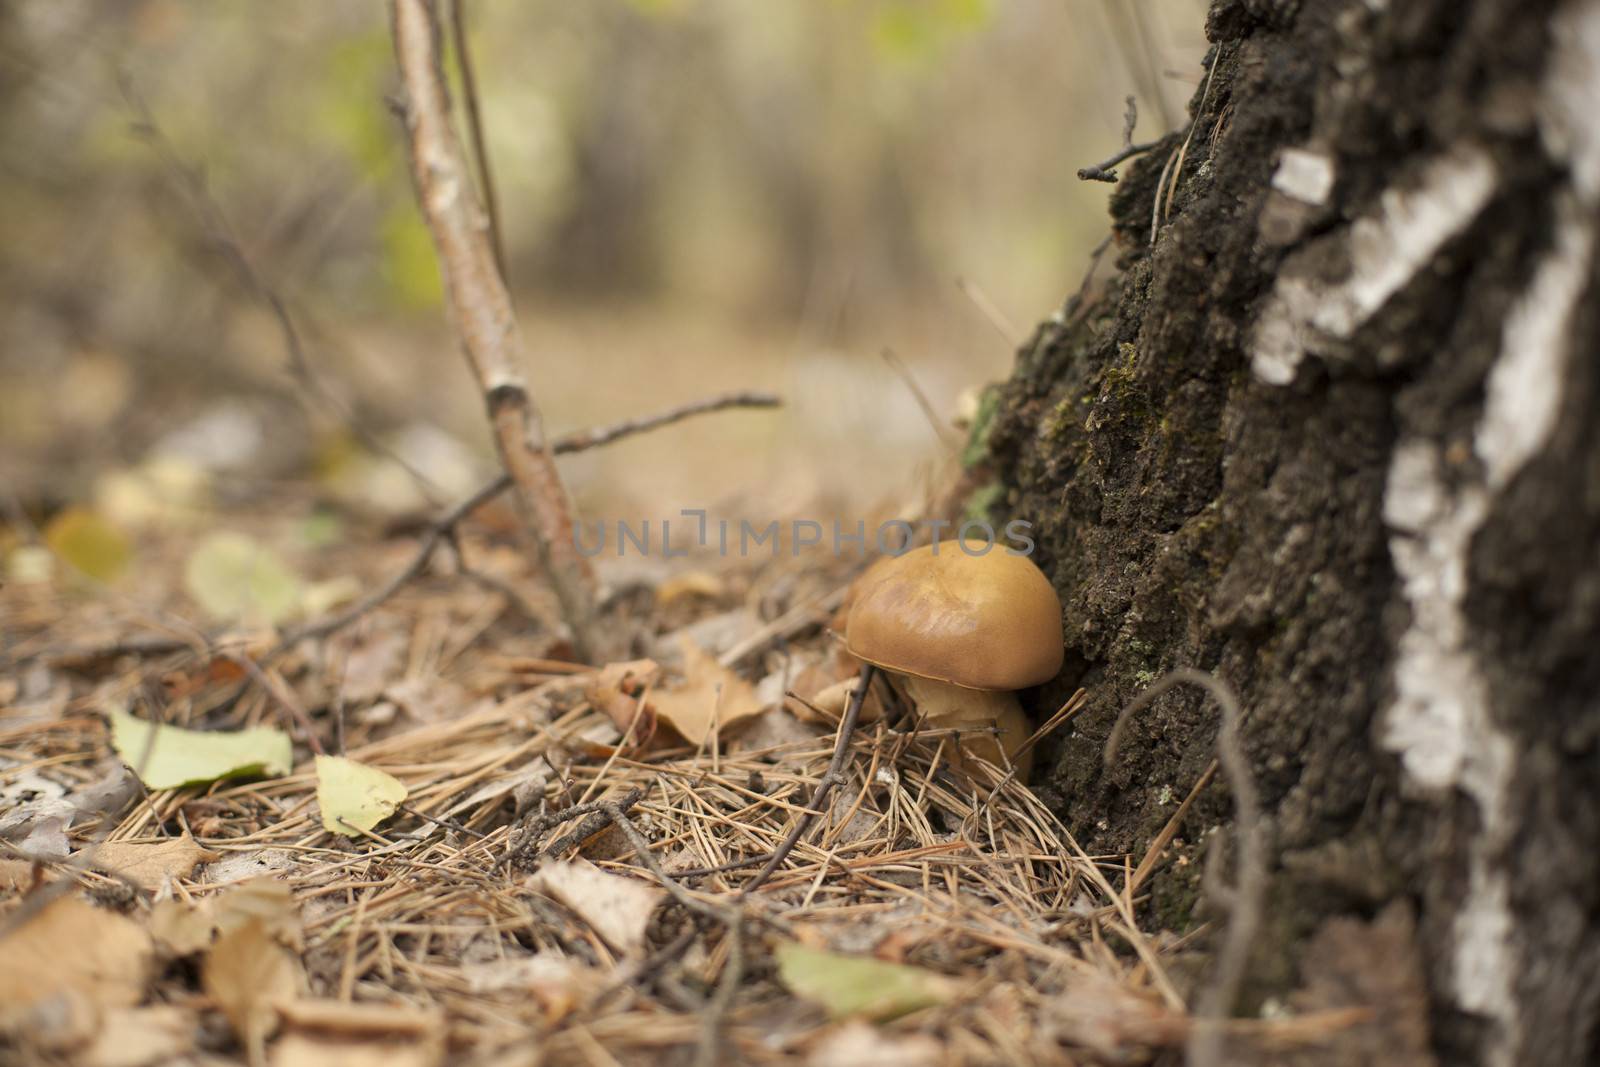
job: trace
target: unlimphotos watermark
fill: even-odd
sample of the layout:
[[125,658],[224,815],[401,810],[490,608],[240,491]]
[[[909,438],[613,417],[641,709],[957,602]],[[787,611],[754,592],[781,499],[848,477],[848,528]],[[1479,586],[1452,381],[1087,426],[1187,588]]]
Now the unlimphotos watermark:
[[[617,557],[630,555],[684,558],[695,548],[713,548],[719,556],[749,557],[764,551],[775,558],[785,549],[796,558],[806,549],[829,549],[836,558],[853,552],[863,558],[871,547],[881,554],[899,556],[914,546],[921,531],[930,532],[934,553],[956,549],[977,557],[999,548],[1010,555],[1027,556],[1033,553],[1032,524],[1017,518],[1006,523],[999,532],[989,522],[973,519],[958,523],[941,519],[908,520],[894,519],[879,523],[869,536],[866,520],[856,520],[852,529],[841,519],[832,519],[830,524],[811,519],[772,520],[761,527],[749,520],[711,519],[704,509],[681,509],[678,519],[595,521],[590,526],[582,522],[574,523],[573,542],[578,554],[592,559],[610,550]],[[940,540],[947,530],[952,536]]]

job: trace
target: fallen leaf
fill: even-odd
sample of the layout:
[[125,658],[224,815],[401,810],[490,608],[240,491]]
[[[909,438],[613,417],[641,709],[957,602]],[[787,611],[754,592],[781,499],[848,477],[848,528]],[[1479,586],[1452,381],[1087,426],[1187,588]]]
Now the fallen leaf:
[[66,859],[72,849],[65,833],[66,820],[56,815],[38,820],[27,835],[17,846],[18,851],[27,857],[36,861],[58,861]]
[[637,880],[603,871],[586,861],[580,860],[550,863],[528,878],[525,885],[560,902],[580,917],[620,955],[633,955],[642,952],[647,924],[654,909],[665,892]]
[[276,728],[261,727],[229,732],[200,732],[146,722],[115,708],[108,713],[114,749],[150,789],[165,789],[205,783],[223,778],[247,776],[273,777],[288,773],[292,765],[292,746],[289,736]]
[[137,1003],[142,997],[153,958],[151,939],[137,923],[121,915],[96,907],[79,898],[67,896],[53,902],[0,941],[0,1011],[21,1010],[58,996],[78,996],[101,1008],[127,1007]]
[[347,758],[317,755],[315,761],[317,780],[317,795],[324,829],[345,836],[356,836],[360,831],[369,830],[394,813],[397,807],[409,795],[406,786],[396,778],[381,770]]
[[155,902],[145,925],[158,950],[166,957],[182,957],[198,952],[210,944],[215,927],[208,899],[200,905],[188,904],[174,896]]
[[193,1012],[173,1005],[157,1005],[147,1007],[117,1009],[106,1014],[94,1042],[75,1060],[83,1067],[155,1067],[176,1062],[194,1050],[197,1025]]
[[263,921],[255,918],[218,938],[204,962],[202,973],[204,990],[228,1020],[253,1065],[265,1063],[265,1044],[277,1026],[276,1004],[296,999],[303,985],[300,960],[274,938]]
[[632,745],[643,745],[654,735],[657,723],[653,706],[641,702],[660,677],[661,669],[655,661],[648,658],[611,664],[602,669],[594,681],[585,688],[585,698],[598,710],[607,715],[624,735],[632,728]]
[[518,996],[531,995],[543,1010],[546,1024],[552,1026],[587,1003],[609,986],[610,982],[600,970],[575,959],[547,954],[538,954],[530,957],[486,961],[462,968],[472,993],[480,996],[498,993],[512,993]]
[[59,512],[44,529],[44,541],[55,554],[82,573],[102,582],[113,581],[126,571],[132,559],[132,546],[121,530],[94,512],[80,507],[72,507]]
[[950,979],[926,970],[867,958],[820,951],[792,942],[779,946],[775,952],[781,980],[797,995],[819,1003],[831,1018],[861,1017],[877,1020],[889,1019],[948,1001],[954,995],[955,985]]
[[168,879],[187,877],[199,863],[217,860],[221,854],[202,848],[188,833],[178,838],[154,842],[138,841],[106,842],[95,852],[94,869],[122,875],[132,880],[145,890],[159,890]]
[[652,698],[657,715],[692,745],[703,746],[715,731],[720,731],[741,720],[760,714],[765,708],[752,685],[736,674],[723,667],[697,644],[687,640],[683,643],[685,680],[676,687],[656,689]]
[[277,624],[298,611],[303,597],[301,581],[276,554],[246,535],[228,531],[213,533],[200,543],[191,554],[185,566],[184,585],[188,594],[211,615],[221,619]]
[[291,887],[285,882],[269,877],[257,877],[236,886],[212,901],[212,913],[216,927],[225,934],[254,922],[260,922],[268,933],[287,944],[298,947],[300,940],[299,919],[293,903]]
[[[820,722],[836,727],[843,715],[849,701],[859,683],[859,678],[853,677],[832,684],[815,693],[807,702],[791,699],[785,704],[797,718],[804,722]],[[868,692],[863,700],[858,719],[859,724],[868,724],[884,718],[885,711],[880,688],[874,685]]]
[[18,894],[28,891],[35,882],[35,866],[31,861],[8,859],[0,859],[0,890]]

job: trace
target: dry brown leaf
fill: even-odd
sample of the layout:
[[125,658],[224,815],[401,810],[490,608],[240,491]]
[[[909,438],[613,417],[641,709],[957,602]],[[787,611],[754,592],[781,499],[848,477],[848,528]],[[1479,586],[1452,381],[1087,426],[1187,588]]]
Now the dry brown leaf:
[[202,848],[188,833],[178,838],[154,842],[144,841],[107,842],[100,847],[94,858],[95,869],[128,877],[142,888],[153,891],[160,889],[167,879],[187,877],[199,863],[216,861],[221,854]]
[[173,1005],[156,1005],[151,1007],[118,1009],[105,1015],[95,1040],[76,1061],[83,1067],[156,1067],[172,1063],[194,1050],[197,1025],[194,1013]]
[[267,876],[246,880],[214,900],[212,908],[212,920],[217,929],[225,934],[253,921],[260,921],[267,932],[293,947],[300,945],[299,919],[293,905],[291,887],[285,882]]
[[652,688],[660,676],[661,668],[650,658],[610,664],[600,671],[594,681],[585,688],[585,697],[593,707],[607,715],[626,737],[632,725],[632,745],[643,745],[654,735],[657,723],[653,705],[646,703],[641,708],[641,700],[646,692]]
[[646,927],[652,912],[665,893],[640,881],[603,871],[586,861],[580,860],[548,864],[529,878],[525,885],[560,902],[580,917],[620,955],[637,954],[643,950]]
[[402,1041],[368,1041],[325,1037],[310,1033],[290,1032],[274,1045],[270,1062],[271,1067],[435,1067],[444,1061],[444,1047],[442,1036],[422,1039],[408,1038]]
[[689,743],[698,747],[707,743],[714,730],[721,731],[739,721],[759,714],[766,709],[750,683],[723,667],[697,644],[687,640],[683,642],[685,680],[675,687],[656,690],[653,696],[654,708],[659,718],[672,727]]
[[487,961],[464,969],[471,992],[480,996],[501,993],[531,994],[544,1011],[547,1025],[554,1025],[608,987],[609,981],[601,971],[575,959],[544,954],[524,958]]
[[[820,722],[836,727],[859,681],[858,677],[851,677],[834,683],[816,693],[807,704],[791,699],[785,704],[802,722]],[[884,717],[885,710],[880,689],[874,685],[863,700],[858,722],[862,724],[875,722]]]
[[158,950],[165,956],[180,957],[198,952],[210,944],[215,926],[209,898],[198,905],[192,905],[173,897],[156,902],[152,907],[146,927]]
[[35,865],[29,860],[0,859],[0,891],[19,893],[27,891],[35,881]]
[[77,996],[100,1008],[129,1007],[142,998],[153,958],[151,939],[136,922],[72,896],[56,900],[0,942],[0,1011],[22,1010],[57,996]]
[[276,1005],[296,999],[304,984],[300,960],[274,938],[263,919],[252,918],[219,937],[205,961],[202,974],[205,991],[229,1021],[254,1066],[265,1062],[265,1044],[277,1025]]

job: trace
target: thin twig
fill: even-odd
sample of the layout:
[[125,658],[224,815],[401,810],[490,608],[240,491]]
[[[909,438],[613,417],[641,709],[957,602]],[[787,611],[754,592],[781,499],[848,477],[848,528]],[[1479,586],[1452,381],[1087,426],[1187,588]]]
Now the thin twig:
[[[1259,798],[1242,745],[1240,733],[1242,717],[1239,703],[1231,688],[1211,674],[1184,666],[1169,672],[1121,711],[1105,746],[1105,761],[1108,766],[1114,761],[1125,728],[1132,715],[1175,686],[1188,683],[1204,689],[1221,708],[1221,724],[1217,740],[1218,755],[1235,799],[1239,839],[1237,886],[1231,891],[1227,932],[1217,958],[1215,977],[1200,994],[1196,1016],[1202,1020],[1221,1020],[1231,1014],[1238,995],[1249,953],[1260,925],[1266,878],[1266,843]],[[1193,1029],[1188,1040],[1187,1057],[1189,1064],[1210,1067],[1221,1062],[1221,1028],[1202,1025]]]
[[1081,168],[1077,172],[1077,176],[1080,180],[1116,183],[1119,179],[1115,166],[1128,159],[1149,152],[1159,146],[1163,142],[1159,139],[1154,141],[1127,145],[1118,152],[1100,163]]
[[953,452],[960,451],[960,442],[947,424],[939,416],[931,401],[909,368],[892,348],[885,346],[880,353],[885,362],[900,376],[918,405],[933,431],[943,445]]
[[744,977],[743,923],[740,915],[735,911],[726,926],[729,951],[714,994],[706,1004],[701,1017],[701,1033],[694,1061],[695,1067],[717,1067],[724,1021],[734,996]]
[[[507,851],[496,864],[497,868],[511,865],[532,849],[535,858],[542,854],[557,854],[612,825],[615,812],[625,812],[639,801],[644,794],[643,787],[635,787],[617,801],[601,800],[578,804],[534,817],[527,822]],[[548,849],[535,849],[540,837],[548,830],[576,819],[581,819],[575,830],[559,840]]]
[[739,899],[747,898],[779,868],[809,829],[814,819],[825,811],[824,804],[834,787],[845,783],[843,769],[849,749],[850,740],[858,722],[862,706],[876,669],[871,663],[863,665],[862,672],[841,719],[834,750],[829,764],[805,810],[799,816],[788,834],[775,850],[761,871],[740,889]]
[[[302,641],[324,637],[347,626],[389,600],[423,571],[435,552],[465,518],[512,487],[510,475],[501,474],[453,506],[428,525],[411,561],[378,589],[337,614],[291,629],[261,661],[268,664]],[[752,390],[721,395],[686,404],[649,416],[627,420],[602,428],[579,431],[554,441],[552,452],[562,455],[586,450],[681,421],[692,416],[733,408],[770,408],[782,404],[777,396]]]
[[470,193],[461,147],[453,129],[440,66],[438,24],[427,0],[391,0],[390,9],[396,56],[406,96],[405,121],[417,201],[432,236],[445,279],[452,317],[463,349],[483,395],[500,460],[514,484],[525,533],[552,588],[581,658],[600,657],[612,644],[598,627],[598,584],[591,563],[576,549],[571,503],[545,439],[541,415],[523,376],[524,348],[507,289],[496,267],[479,206]]
[[450,0],[452,27],[452,41],[460,71],[470,142],[476,166],[494,258],[502,280],[509,290],[510,281],[497,196],[488,154],[473,63],[468,38],[465,9],[468,0]]

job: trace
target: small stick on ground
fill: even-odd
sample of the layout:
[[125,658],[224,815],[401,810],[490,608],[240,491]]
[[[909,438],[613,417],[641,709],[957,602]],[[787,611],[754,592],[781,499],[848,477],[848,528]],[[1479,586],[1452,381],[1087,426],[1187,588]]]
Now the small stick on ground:
[[835,748],[829,766],[820,780],[807,808],[761,870],[740,889],[739,900],[749,896],[779,868],[809,829],[814,819],[825,811],[824,804],[834,787],[845,783],[843,768],[848,754],[850,739],[857,725],[865,696],[871,685],[876,669],[872,664],[866,664],[840,722]]
[[618,813],[624,814],[642,798],[644,791],[642,787],[635,787],[617,801],[601,800],[575,805],[541,815],[529,820],[504,856],[497,862],[496,867],[504,867],[520,859],[538,840],[542,834],[556,826],[577,819],[582,820],[574,830],[553,844],[550,848],[535,851],[534,858],[541,854],[557,854],[603,830],[614,822],[614,816]]
[[[1218,954],[1214,979],[1200,993],[1196,1017],[1208,1024],[1224,1019],[1233,1011],[1251,947],[1260,925],[1266,879],[1265,834],[1258,795],[1240,739],[1241,710],[1232,689],[1209,673],[1185,667],[1168,672],[1120,713],[1105,746],[1105,764],[1112,764],[1126,726],[1132,715],[1178,684],[1193,684],[1205,690],[1221,709],[1221,725],[1217,740],[1218,756],[1235,798],[1239,840],[1237,885],[1227,895],[1230,910],[1224,942]],[[1188,1039],[1187,1062],[1198,1067],[1209,1067],[1221,1063],[1222,1026],[1204,1024],[1193,1028]]]

